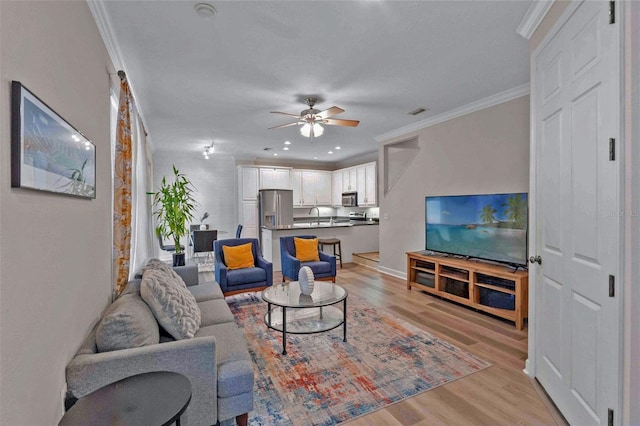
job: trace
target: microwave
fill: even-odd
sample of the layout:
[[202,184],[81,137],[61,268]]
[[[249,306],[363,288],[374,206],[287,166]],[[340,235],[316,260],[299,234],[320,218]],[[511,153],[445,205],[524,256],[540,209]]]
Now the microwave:
[[342,206],[345,207],[355,207],[358,205],[357,200],[357,192],[353,191],[355,192],[346,192],[342,193]]

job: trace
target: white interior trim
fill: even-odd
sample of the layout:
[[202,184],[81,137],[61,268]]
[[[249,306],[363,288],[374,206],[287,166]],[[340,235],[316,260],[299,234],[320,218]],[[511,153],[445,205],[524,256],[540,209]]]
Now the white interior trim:
[[376,142],[381,142],[408,134],[458,117],[502,103],[530,94],[529,83],[524,84],[470,103],[443,113],[425,119],[385,133],[375,137]]
[[518,26],[516,32],[524,38],[529,40],[536,30],[553,4],[555,0],[537,0],[532,2],[529,8]]
[[[104,0],[88,0],[87,3],[97,25],[97,27],[102,38],[112,63],[116,70],[124,70],[126,73],[126,66],[122,56],[118,41],[109,17],[104,5]],[[142,121],[144,127],[146,130],[146,119],[140,106],[136,101],[135,108]],[[134,99],[137,99],[135,88],[131,79],[127,76],[128,83]],[[147,143],[153,152],[153,145],[150,136],[147,136]]]
[[397,271],[397,270],[382,266],[378,266],[378,271],[384,274],[388,275],[405,280],[407,279],[406,271]]

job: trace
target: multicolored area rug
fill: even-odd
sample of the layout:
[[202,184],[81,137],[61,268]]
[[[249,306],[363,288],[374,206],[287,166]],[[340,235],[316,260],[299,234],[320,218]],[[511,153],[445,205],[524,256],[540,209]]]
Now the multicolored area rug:
[[264,322],[267,304],[261,300],[260,293],[250,293],[226,298],[239,326],[245,331],[255,370],[255,398],[254,409],[250,414],[250,425],[334,425],[354,418],[489,367],[491,364],[351,295],[348,300],[347,343],[343,342],[343,327],[319,334],[287,336],[287,356],[282,356],[282,333],[267,328]]

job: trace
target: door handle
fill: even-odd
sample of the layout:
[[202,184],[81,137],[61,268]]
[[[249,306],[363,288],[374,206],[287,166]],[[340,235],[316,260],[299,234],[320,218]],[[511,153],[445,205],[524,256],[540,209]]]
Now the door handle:
[[542,261],[541,256],[537,255],[539,256],[532,256],[529,258],[529,262],[533,264],[535,263],[542,264]]

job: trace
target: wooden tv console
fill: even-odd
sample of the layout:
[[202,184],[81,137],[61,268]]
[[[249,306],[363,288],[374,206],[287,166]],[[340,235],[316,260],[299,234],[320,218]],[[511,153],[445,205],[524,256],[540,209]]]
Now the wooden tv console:
[[522,330],[524,326],[524,319],[528,317],[528,271],[513,271],[509,267],[478,261],[473,261],[444,256],[425,255],[420,252],[407,252],[407,289],[415,288],[437,296],[457,302],[514,322],[517,329]]

